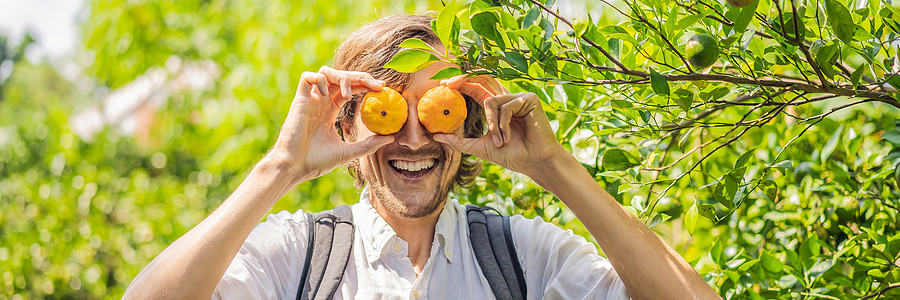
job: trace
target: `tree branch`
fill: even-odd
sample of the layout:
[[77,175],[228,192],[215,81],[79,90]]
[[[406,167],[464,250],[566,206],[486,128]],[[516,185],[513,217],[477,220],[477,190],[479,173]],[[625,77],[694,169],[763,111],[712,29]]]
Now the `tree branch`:
[[[597,49],[608,59],[621,69],[622,71],[626,72],[631,71],[604,49],[594,42],[585,36],[580,36],[593,47]],[[559,20],[565,23],[574,30],[574,25],[569,21],[551,10],[543,4],[535,0],[530,0],[530,2],[540,7],[545,11],[549,13],[555,17]]]
[[[659,36],[666,44],[670,49],[671,51],[675,53],[684,64],[688,70],[689,73],[694,73],[694,72],[691,66],[684,56],[681,54],[669,40],[664,33],[651,23],[645,18],[641,15],[635,12],[637,19],[641,22],[645,24],[651,29],[656,32]],[[634,13],[634,9],[632,6],[632,10]]]
[[867,295],[863,297],[859,298],[859,300],[863,300],[873,298],[879,296],[885,292],[891,289],[895,288],[900,287],[900,283],[892,283],[886,287],[874,293]]

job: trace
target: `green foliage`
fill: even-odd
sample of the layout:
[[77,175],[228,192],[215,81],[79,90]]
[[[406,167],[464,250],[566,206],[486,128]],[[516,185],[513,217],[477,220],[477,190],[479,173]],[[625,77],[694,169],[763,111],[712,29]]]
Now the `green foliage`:
[[[900,253],[894,245],[899,242],[900,156],[898,48],[900,9],[888,1],[741,1],[742,9],[714,1],[670,1],[636,0],[605,2],[602,13],[572,20],[549,7],[553,1],[474,1],[448,2],[433,26],[449,51],[439,59],[459,65],[469,74],[491,74],[505,81],[513,92],[529,91],[538,94],[560,140],[568,146],[600,184],[629,210],[670,240],[725,298],[841,298],[897,296],[900,279]],[[485,194],[511,212],[539,216],[576,229],[560,202],[539,188],[529,189],[518,175],[489,166],[476,189],[461,191],[460,197],[475,201]],[[692,36],[708,37],[706,45],[720,47],[718,58],[691,66],[696,50],[686,45]],[[602,159],[580,158],[587,151]],[[584,135],[597,139],[598,143],[585,143]]]

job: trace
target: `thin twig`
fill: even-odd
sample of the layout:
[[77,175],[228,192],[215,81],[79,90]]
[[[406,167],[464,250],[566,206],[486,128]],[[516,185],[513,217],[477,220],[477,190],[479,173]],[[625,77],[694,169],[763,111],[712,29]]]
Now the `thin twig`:
[[[627,72],[630,69],[626,67],[604,49],[600,46],[585,36],[582,36],[583,39],[590,44],[599,51],[612,62],[622,70]],[[535,0],[529,0],[534,4],[540,7],[545,11],[549,13],[555,17],[559,20],[565,23],[574,30],[574,25],[569,21],[547,7],[543,4]]]
[[896,283],[893,283],[882,289],[874,293],[867,295],[863,297],[859,298],[859,300],[863,300],[873,298],[879,296],[885,292],[891,289],[895,288],[900,287],[900,282]]

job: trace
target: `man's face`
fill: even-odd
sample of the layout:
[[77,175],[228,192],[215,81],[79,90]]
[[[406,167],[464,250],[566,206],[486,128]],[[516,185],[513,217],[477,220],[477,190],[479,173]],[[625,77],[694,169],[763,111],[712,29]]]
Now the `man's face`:
[[[401,93],[408,103],[408,119],[400,131],[394,134],[395,141],[381,148],[374,153],[360,159],[360,174],[369,186],[371,201],[373,205],[401,217],[408,218],[421,218],[433,213],[441,207],[446,199],[461,161],[461,154],[432,139],[432,133],[428,132],[419,121],[416,108],[419,100],[428,90],[439,85],[439,81],[429,80],[436,72],[450,65],[438,62],[413,75],[411,85]],[[357,110],[355,121],[357,140],[362,140],[373,134],[361,121]],[[454,133],[461,136],[465,130],[461,127]]]

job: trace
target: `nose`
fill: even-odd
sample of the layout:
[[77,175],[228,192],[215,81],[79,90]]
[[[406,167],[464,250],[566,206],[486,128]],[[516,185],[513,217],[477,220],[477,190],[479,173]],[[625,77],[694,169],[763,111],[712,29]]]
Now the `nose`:
[[412,150],[417,150],[430,143],[431,141],[431,133],[427,131],[418,119],[416,107],[418,99],[411,101],[407,100],[408,104],[408,119],[399,132],[395,133],[395,138],[398,143],[411,149]]

